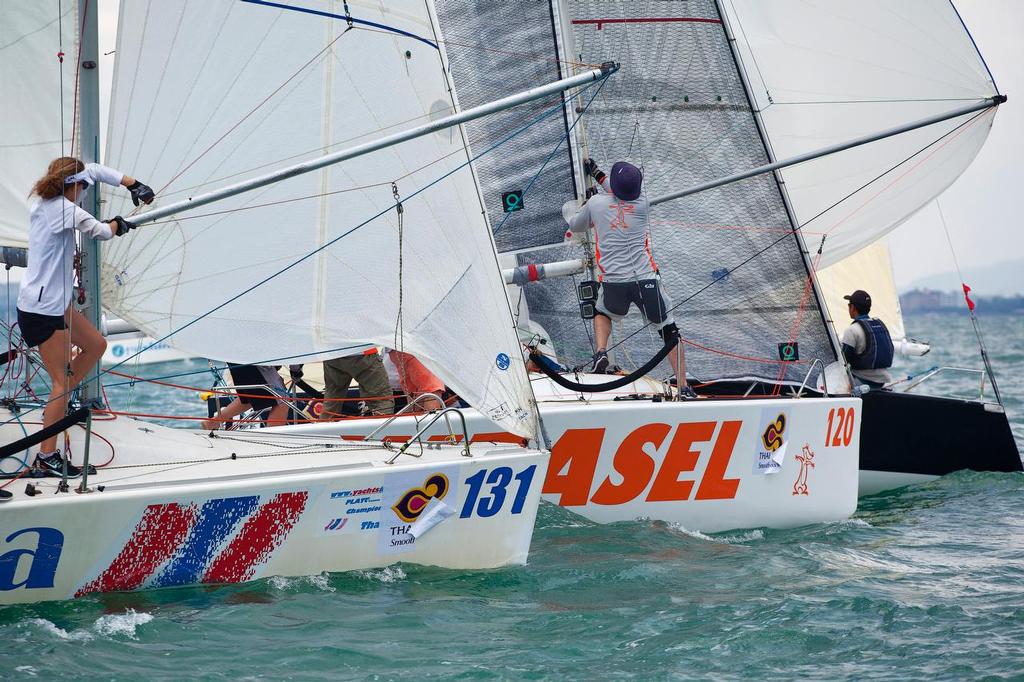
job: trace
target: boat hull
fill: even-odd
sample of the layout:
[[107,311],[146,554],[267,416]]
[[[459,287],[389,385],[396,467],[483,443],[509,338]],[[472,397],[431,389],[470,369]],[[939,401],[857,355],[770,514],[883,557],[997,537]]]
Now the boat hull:
[[[860,399],[812,398],[665,402],[646,400],[540,403],[540,412],[553,445],[551,461],[544,484],[544,498],[600,523],[649,518],[678,524],[688,529],[709,532],[756,527],[784,528],[848,518],[857,508]],[[362,419],[289,427],[285,430],[324,434],[342,434],[353,439],[368,433],[382,422]],[[468,431],[475,442],[508,437],[477,412],[466,410]],[[416,431],[413,417],[398,417],[382,433],[391,439],[404,440]],[[763,442],[767,433],[778,447],[771,453]],[[443,423],[428,431],[436,438],[443,438]],[[784,425],[769,433],[782,414]],[[773,454],[780,464],[766,464]]]
[[884,391],[871,391],[862,396],[864,412],[861,429],[861,443],[862,495],[874,494],[889,489],[928,480],[960,470],[1007,472],[1022,472],[1022,463],[1005,413],[1000,406],[975,401]]
[[[55,479],[29,480],[44,489],[36,496],[24,495],[25,479],[15,481],[16,499],[0,508],[0,604],[66,599],[102,592],[241,582],[272,576],[294,576],[383,567],[400,562],[459,569],[482,569],[526,563],[547,459],[546,453],[505,446],[464,458],[457,447],[431,448],[420,458],[403,456],[390,466],[383,461],[394,453],[380,449],[301,455],[274,463],[275,457],[242,459],[250,443],[228,443],[240,458],[167,466],[161,474],[141,468],[103,469],[89,481],[93,492],[54,494]],[[122,463],[130,457],[131,437],[120,438],[101,422],[95,431],[121,447]],[[253,466],[277,470],[252,473]]]

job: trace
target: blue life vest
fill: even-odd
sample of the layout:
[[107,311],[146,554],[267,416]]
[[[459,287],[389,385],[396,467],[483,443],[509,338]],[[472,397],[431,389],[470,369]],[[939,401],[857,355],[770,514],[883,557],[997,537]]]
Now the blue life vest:
[[866,335],[866,345],[863,353],[853,355],[850,359],[850,364],[853,369],[865,370],[870,369],[881,369],[891,367],[894,353],[894,347],[888,329],[880,319],[865,316],[855,318],[854,323],[860,324]]

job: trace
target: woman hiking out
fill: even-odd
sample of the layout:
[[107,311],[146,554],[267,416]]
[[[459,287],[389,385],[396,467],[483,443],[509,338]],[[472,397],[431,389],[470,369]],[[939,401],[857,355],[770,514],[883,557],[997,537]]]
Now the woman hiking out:
[[[37,346],[51,383],[51,390],[43,414],[43,428],[65,417],[69,395],[100,359],[106,347],[106,341],[96,328],[72,304],[76,230],[89,238],[104,240],[123,235],[136,226],[119,216],[107,221],[99,221],[78,205],[87,189],[97,182],[127,187],[135,205],[152,202],[154,194],[150,187],[116,170],[97,164],[86,164],[73,157],[61,157],[50,163],[45,175],[36,182],[31,192],[40,198],[31,208],[27,273],[22,280],[17,303],[18,323],[22,337],[29,348]],[[42,442],[32,473],[38,476],[61,476],[64,463],[55,434]],[[68,477],[80,477],[81,470],[67,461]]]

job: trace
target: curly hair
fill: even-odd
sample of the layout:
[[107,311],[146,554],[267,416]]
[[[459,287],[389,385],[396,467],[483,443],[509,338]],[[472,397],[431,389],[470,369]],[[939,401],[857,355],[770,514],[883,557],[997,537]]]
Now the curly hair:
[[72,157],[60,157],[51,162],[48,167],[46,174],[35,183],[30,194],[38,195],[43,199],[52,199],[63,195],[65,187],[64,181],[66,177],[73,175],[85,169],[85,164],[79,159]]

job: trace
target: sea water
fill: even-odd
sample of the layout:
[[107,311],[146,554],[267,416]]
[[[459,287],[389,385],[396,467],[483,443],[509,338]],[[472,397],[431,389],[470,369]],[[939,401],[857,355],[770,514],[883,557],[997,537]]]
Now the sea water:
[[[1024,474],[956,473],[933,482],[863,499],[853,520],[783,531],[757,529],[708,535],[649,520],[598,526],[553,505],[542,505],[528,566],[467,573],[409,566],[290,579],[273,578],[242,585],[161,590],[0,609],[0,675],[5,679],[67,677],[114,679],[420,679],[542,679],[843,678],[948,679],[1024,676]],[[897,375],[915,374],[932,366],[981,367],[974,334],[967,316],[909,316],[908,333],[934,344],[928,357],[898,361]],[[982,318],[988,346],[1018,444],[1024,445],[1024,320],[1014,317]],[[196,392],[123,383],[108,389],[112,404],[135,411],[203,415],[206,411]],[[208,387],[203,362],[135,369],[147,376],[195,371],[171,382]],[[943,373],[935,379],[936,388],[965,395],[978,392],[977,375]]]

